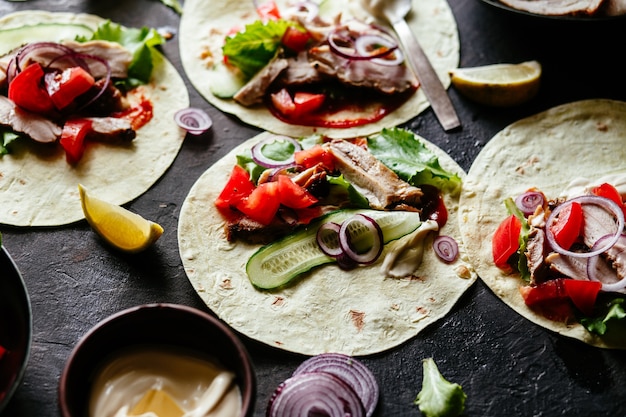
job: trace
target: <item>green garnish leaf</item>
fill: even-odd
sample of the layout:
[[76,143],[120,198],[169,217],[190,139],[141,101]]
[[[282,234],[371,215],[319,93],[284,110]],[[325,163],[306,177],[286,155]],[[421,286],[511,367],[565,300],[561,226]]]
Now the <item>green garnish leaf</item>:
[[174,11],[180,15],[184,12],[182,6],[178,0],[161,0],[161,1],[165,6],[169,7],[174,10]]
[[441,374],[432,358],[423,359],[423,376],[422,389],[418,394],[414,402],[418,405],[421,412],[427,417],[456,417],[463,413],[465,406],[466,395],[459,384],[448,382]]
[[146,27],[138,28],[128,28],[108,20],[99,26],[90,39],[84,37],[80,37],[76,40],[83,42],[90,40],[104,40],[118,43],[130,51],[133,57],[128,70],[128,79],[116,82],[117,86],[127,89],[132,89],[139,85],[148,83],[154,66],[152,49],[160,45],[165,43],[165,38],[154,29]]
[[515,215],[521,223],[521,227],[519,239],[518,260],[518,270],[522,279],[527,282],[530,282],[530,273],[528,266],[526,252],[530,230],[530,227],[526,218],[519,208],[518,208],[513,199],[509,197],[510,198],[505,199],[504,203],[509,213]]
[[356,189],[350,182],[346,181],[343,175],[335,176],[330,176],[330,175],[326,177],[331,186],[330,193],[335,193],[342,192],[346,194],[348,200],[351,204],[351,207],[360,208],[370,208],[369,202],[367,198]]
[[19,138],[19,135],[11,131],[0,131],[0,156],[10,153],[10,150],[8,146],[10,143]]
[[271,20],[265,23],[258,21],[252,23],[245,26],[245,30],[231,37],[227,37],[222,48],[223,54],[227,59],[229,63],[239,68],[244,75],[249,79],[261,69],[270,62],[277,52],[284,34],[288,26],[294,24],[283,20]]
[[617,298],[612,300],[608,305],[608,308],[606,314],[600,317],[594,318],[585,317],[580,320],[581,324],[591,333],[593,333],[603,336],[606,332],[608,323],[626,318],[625,299],[623,298]]
[[453,194],[460,190],[461,178],[456,174],[448,171],[441,167],[438,157],[431,151],[410,131],[398,128],[384,129],[379,133],[368,138],[368,149],[375,157],[392,170],[401,178],[414,186],[427,185],[433,185],[441,190],[445,190]]

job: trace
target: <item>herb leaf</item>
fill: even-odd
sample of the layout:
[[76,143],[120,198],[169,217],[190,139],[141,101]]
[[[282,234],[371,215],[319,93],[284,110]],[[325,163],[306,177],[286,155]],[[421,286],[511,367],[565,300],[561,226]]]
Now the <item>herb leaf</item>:
[[441,374],[432,358],[423,359],[423,378],[422,389],[418,394],[414,402],[418,405],[421,412],[427,417],[456,417],[463,413],[465,404],[466,396],[460,385],[447,381]]
[[460,191],[461,179],[457,174],[448,171],[441,167],[437,156],[431,151],[410,131],[398,128],[384,129],[379,133],[368,138],[368,149],[375,157],[392,170],[402,179],[415,186],[428,184],[453,193]]

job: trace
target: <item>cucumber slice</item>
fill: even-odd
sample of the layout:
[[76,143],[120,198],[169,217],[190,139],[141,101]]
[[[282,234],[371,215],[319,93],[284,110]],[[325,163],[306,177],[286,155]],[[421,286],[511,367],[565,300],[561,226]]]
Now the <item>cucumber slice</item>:
[[301,274],[315,267],[335,262],[335,259],[327,256],[319,249],[316,239],[317,230],[322,223],[330,221],[340,223],[357,213],[362,213],[376,220],[383,232],[383,239],[385,244],[413,232],[420,226],[421,222],[418,212],[362,210],[341,210],[329,214],[305,227],[275,242],[264,246],[254,253],[248,261],[246,267],[246,271],[251,282],[255,287],[263,289],[273,289],[284,285]]
[[219,98],[228,99],[232,98],[245,84],[245,81],[242,76],[228,69],[225,65],[220,62],[215,65],[210,75],[210,90],[213,95]]
[[41,41],[58,42],[62,40],[72,40],[79,36],[91,37],[93,30],[87,26],[79,24],[61,23],[42,23],[34,25],[29,25],[0,30],[0,56],[27,43]]

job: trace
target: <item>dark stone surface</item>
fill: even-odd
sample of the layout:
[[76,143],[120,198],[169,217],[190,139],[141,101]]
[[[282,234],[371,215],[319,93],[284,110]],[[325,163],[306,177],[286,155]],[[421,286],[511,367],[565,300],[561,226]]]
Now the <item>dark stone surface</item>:
[[[94,234],[85,222],[58,228],[16,228],[0,225],[4,244],[22,272],[31,297],[34,326],[32,353],[23,383],[2,416],[33,417],[59,416],[57,402],[58,380],[66,360],[78,340],[97,322],[122,309],[145,303],[164,302],[179,303],[207,310],[186,278],[178,252],[177,226],[180,207],[189,189],[201,173],[233,147],[259,132],[210,106],[190,87],[191,104],[206,109],[215,122],[211,132],[199,137],[188,137],[175,162],[157,184],[127,207],[163,225],[165,233],[155,246],[140,255],[124,255],[111,250]],[[462,385],[468,396],[465,416],[625,416],[626,356],[623,352],[597,349],[558,336],[527,321],[508,308],[478,280],[447,317],[403,345],[384,353],[363,358],[380,382],[381,397],[376,416],[413,416],[421,414],[412,402],[421,388],[422,358],[433,357],[446,378]],[[496,132],[515,120],[559,104],[585,98],[609,98],[626,100],[623,52],[626,28],[623,20],[595,23],[535,19],[503,13],[477,0],[449,0],[458,23],[461,46],[461,67],[538,59],[544,66],[543,84],[538,97],[526,105],[509,109],[494,109],[472,104],[451,88],[450,94],[463,122],[461,131],[444,134],[430,109],[406,125],[448,152],[467,170],[478,152]],[[177,27],[180,17],[157,0],[38,0],[11,2],[1,0],[0,16],[14,10],[39,9],[94,13],[129,26]],[[276,386],[306,358],[265,346],[241,336],[254,360],[259,386],[255,416],[263,416],[267,400]],[[163,47],[166,54],[182,73],[176,38]],[[592,137],[589,151],[593,152]]]

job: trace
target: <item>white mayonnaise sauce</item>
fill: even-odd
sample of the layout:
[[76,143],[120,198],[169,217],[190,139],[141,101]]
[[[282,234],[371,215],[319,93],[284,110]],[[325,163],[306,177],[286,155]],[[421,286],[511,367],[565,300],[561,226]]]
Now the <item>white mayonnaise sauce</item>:
[[437,222],[433,220],[427,220],[420,225],[415,231],[410,234],[405,236],[394,243],[384,259],[381,269],[384,276],[395,278],[402,278],[411,275],[418,269],[422,262],[426,237],[431,232],[436,232],[439,228]]
[[132,416],[151,417],[238,417],[241,412],[242,402],[240,389],[234,382],[235,375],[213,360],[197,357],[178,350],[154,347],[141,347],[127,350],[114,357],[98,374],[92,387],[89,405],[89,417],[128,417]]
[[621,195],[623,199],[626,199],[626,173],[616,173],[614,174],[609,174],[594,180],[582,177],[576,178],[570,182],[562,193],[565,198],[569,199],[586,194],[590,194],[592,189],[604,183],[607,183],[613,185]]

